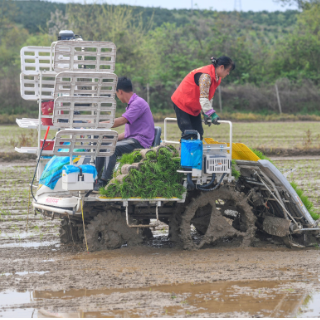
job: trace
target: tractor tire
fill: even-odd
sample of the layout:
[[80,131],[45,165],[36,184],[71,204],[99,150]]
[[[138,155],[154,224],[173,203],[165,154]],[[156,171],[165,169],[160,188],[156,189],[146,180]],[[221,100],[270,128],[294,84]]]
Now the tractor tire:
[[[221,186],[218,190],[201,193],[195,198],[191,200],[190,204],[186,208],[180,219],[180,239],[184,249],[190,250],[199,249],[206,244],[213,244],[219,240],[225,238],[242,237],[242,242],[241,246],[245,247],[250,245],[255,235],[256,228],[255,225],[256,218],[253,213],[251,206],[247,203],[247,198],[244,194],[237,191],[231,186]],[[234,228],[231,217],[234,219],[240,216],[242,221],[241,229],[246,231],[241,231]],[[178,221],[177,216],[174,220]]]
[[60,242],[63,244],[68,244],[72,243],[81,242],[81,238],[79,238],[78,231],[78,226],[76,225],[71,221],[67,218],[63,218],[61,221],[59,232]]
[[132,246],[141,244],[143,239],[141,233],[137,232],[137,229],[128,227],[126,221],[124,213],[119,210],[107,210],[106,212],[100,213],[86,226],[86,239],[84,239],[84,245],[86,240],[88,245],[89,251],[94,251],[110,249],[116,249],[121,247],[122,245],[127,244],[128,246]]

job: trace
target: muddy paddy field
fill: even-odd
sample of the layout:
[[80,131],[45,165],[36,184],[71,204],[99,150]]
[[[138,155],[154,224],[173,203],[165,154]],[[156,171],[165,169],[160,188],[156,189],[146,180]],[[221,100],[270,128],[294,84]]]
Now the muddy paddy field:
[[[167,231],[165,226],[154,232],[158,239],[133,248],[127,247],[112,251],[86,252],[85,245],[62,245],[59,241],[59,220],[50,220],[38,215],[34,216],[32,208],[28,210],[29,194],[29,186],[35,167],[35,162],[0,162],[0,267],[0,317],[186,317],[320,317],[320,251],[318,247],[310,247],[303,249],[289,249],[270,238],[247,249],[243,249],[227,241],[198,251],[186,251],[174,246],[169,246],[165,239]],[[315,205],[316,210],[320,211],[320,157],[307,157],[294,158],[274,158],[278,168],[284,172],[292,170],[288,177],[288,181],[295,181]],[[299,143],[303,144],[305,140],[301,139]],[[251,139],[249,132],[247,139]]]
[[[274,242],[270,239],[256,247],[241,249],[227,243],[197,251],[185,251],[178,248],[166,246],[165,241],[158,240],[135,248],[124,247],[118,250],[87,253],[84,246],[77,245],[60,245],[58,236],[59,228],[59,221],[46,219],[39,215],[35,216],[30,208],[28,215],[28,201],[29,197],[28,184],[34,171],[34,163],[2,163],[0,165],[1,194],[0,275],[0,317],[143,317],[155,316],[161,317],[253,317],[320,316],[320,252],[317,247],[295,250]],[[285,171],[295,169],[288,179],[297,182],[311,198],[318,209],[320,205],[319,183],[320,179],[320,166],[319,159],[300,160],[276,160],[277,166]],[[166,229],[157,230],[157,235],[166,235]]]

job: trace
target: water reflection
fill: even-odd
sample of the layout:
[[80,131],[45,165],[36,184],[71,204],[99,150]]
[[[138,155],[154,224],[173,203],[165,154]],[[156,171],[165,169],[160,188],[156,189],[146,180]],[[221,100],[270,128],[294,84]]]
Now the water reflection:
[[276,281],[242,281],[240,282],[221,282],[198,284],[189,283],[185,284],[159,286],[136,289],[119,289],[79,290],[73,289],[61,291],[44,291],[0,292],[0,317],[55,317],[157,317],[161,316],[176,317],[197,316],[260,317],[320,317],[320,293],[310,294],[304,292],[307,284],[302,282]]
[[297,315],[298,317],[309,318],[319,318],[320,316],[320,293],[318,292],[311,295],[307,295],[299,310]]

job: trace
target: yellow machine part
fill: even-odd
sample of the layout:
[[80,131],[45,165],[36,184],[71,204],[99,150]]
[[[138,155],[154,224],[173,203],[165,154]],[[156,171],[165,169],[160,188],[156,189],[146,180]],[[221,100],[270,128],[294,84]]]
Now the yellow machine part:
[[[244,144],[240,143],[233,143],[232,146],[232,160],[236,160],[257,161],[261,159]],[[204,138],[206,144],[224,144],[228,146],[231,145],[228,143],[215,141],[214,139],[210,138]]]

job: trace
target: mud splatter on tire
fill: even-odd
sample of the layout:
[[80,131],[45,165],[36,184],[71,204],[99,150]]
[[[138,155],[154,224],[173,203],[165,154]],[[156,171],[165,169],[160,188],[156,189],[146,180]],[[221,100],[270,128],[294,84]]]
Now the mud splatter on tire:
[[137,233],[135,228],[131,228],[127,226],[125,218],[124,213],[118,210],[107,210],[106,212],[100,213],[90,222],[86,228],[86,234],[88,246],[90,251],[94,251],[108,249],[115,249],[119,248],[126,243],[129,246],[139,245],[142,241],[142,236],[138,233]]
[[67,218],[63,218],[61,221],[60,227],[59,231],[60,241],[62,244],[67,244],[75,242],[80,242],[81,240],[81,238],[79,236],[78,226],[77,225],[73,225],[75,224]]
[[[212,192],[201,193],[198,197],[194,198],[186,208],[185,212],[181,215],[180,234],[180,239],[183,244],[184,249],[192,250],[201,248],[206,244],[212,244],[218,240],[227,237],[242,237],[242,246],[249,246],[255,234],[256,229],[255,224],[256,219],[249,204],[245,195],[235,190],[230,186],[224,186]],[[241,221],[244,223],[246,231],[242,232],[236,229],[227,221],[226,216],[229,212],[235,216],[241,215]],[[190,228],[194,223],[202,235],[197,244],[191,235]],[[205,207],[205,213],[201,215],[196,213]],[[208,209],[210,205],[211,209]]]

